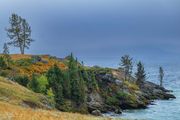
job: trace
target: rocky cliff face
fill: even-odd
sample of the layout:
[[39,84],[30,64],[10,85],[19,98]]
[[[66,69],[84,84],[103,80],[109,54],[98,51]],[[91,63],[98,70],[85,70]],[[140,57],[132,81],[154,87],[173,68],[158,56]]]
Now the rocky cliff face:
[[173,91],[170,91],[151,82],[145,81],[140,87],[135,84],[135,80],[132,76],[129,81],[123,81],[123,77],[124,75],[122,71],[112,69],[107,72],[108,71],[96,71],[96,79],[98,83],[99,87],[99,91],[92,93],[91,92],[88,96],[88,102],[87,104],[90,112],[92,113],[96,111],[106,112],[110,111],[118,113],[121,113],[121,110],[128,109],[135,109],[146,108],[148,104],[149,104],[154,100],[159,99],[163,99],[167,100],[171,98],[175,98],[175,97],[171,92]]

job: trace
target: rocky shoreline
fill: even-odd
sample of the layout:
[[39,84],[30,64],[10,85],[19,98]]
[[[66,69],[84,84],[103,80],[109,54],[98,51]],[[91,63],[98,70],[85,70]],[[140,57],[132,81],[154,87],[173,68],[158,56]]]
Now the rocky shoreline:
[[[140,86],[136,86],[134,82],[134,78],[132,76],[131,81],[127,82],[122,80],[123,75],[123,71],[115,70],[117,69],[113,69],[107,72],[97,71],[96,72],[96,80],[97,80],[100,87],[100,90],[97,92],[90,92],[88,95],[88,99],[87,103],[88,109],[89,112],[94,115],[100,116],[103,114],[101,113],[113,112],[117,114],[121,114],[123,110],[132,109],[144,109],[155,100],[166,100],[173,99],[177,98],[172,94],[172,91],[148,81],[146,81]],[[104,95],[105,90],[107,95],[112,97],[114,97],[114,102],[112,98],[110,104],[108,100],[109,98]],[[120,93],[121,93],[120,97],[116,97],[116,99],[114,96],[118,96],[116,95]]]

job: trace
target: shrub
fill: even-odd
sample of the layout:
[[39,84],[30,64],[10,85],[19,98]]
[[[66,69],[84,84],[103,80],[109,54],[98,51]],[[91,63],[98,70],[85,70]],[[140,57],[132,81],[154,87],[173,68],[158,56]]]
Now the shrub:
[[7,70],[0,70],[0,76],[7,77],[8,77],[9,73],[9,71]]
[[106,99],[106,103],[109,105],[115,105],[113,106],[119,105],[119,101],[116,97],[116,96],[109,97],[109,95]]
[[44,93],[45,94],[47,90],[48,82],[47,77],[43,75],[39,77],[37,77],[38,87],[39,91],[37,92]]
[[126,81],[123,83],[127,86],[129,86],[127,87],[131,90],[139,90],[139,87],[135,84],[131,82]]
[[28,66],[32,64],[32,60],[30,59],[21,59],[19,60],[18,60],[14,63],[17,64],[19,66]]
[[4,58],[4,57],[1,56],[0,59],[0,68],[2,69],[6,69],[8,66]]
[[117,92],[116,97],[119,99],[124,99],[124,100],[128,98],[129,95],[127,93],[121,92]]
[[34,73],[32,76],[32,80],[29,82],[28,87],[35,92],[39,92],[38,82],[36,77],[37,77]]
[[55,99],[54,98],[55,96],[51,88],[47,90],[47,93],[46,93],[52,107],[55,107]]
[[36,63],[41,61],[42,60],[40,56],[36,55],[32,56],[31,59],[32,63]]
[[47,76],[41,75],[42,76],[32,75],[32,79],[29,84],[28,87],[34,91],[34,92],[46,94],[47,92],[48,81],[46,77]]
[[28,76],[15,76],[14,78],[14,82],[15,81],[21,85],[27,87],[28,82],[29,84],[29,80]]

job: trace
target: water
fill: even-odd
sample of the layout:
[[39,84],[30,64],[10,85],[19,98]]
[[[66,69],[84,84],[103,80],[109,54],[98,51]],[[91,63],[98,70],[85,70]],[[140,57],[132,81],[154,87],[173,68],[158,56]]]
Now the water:
[[[116,115],[115,117],[125,118],[129,119],[148,120],[180,120],[180,65],[166,65],[168,64],[164,65],[165,71],[164,86],[168,89],[169,89],[173,90],[173,94],[178,98],[171,100],[160,100],[153,102],[156,104],[154,105],[149,105],[147,109],[139,110],[130,110],[124,111],[122,115]],[[155,83],[158,83],[158,66],[154,66],[146,66],[147,72],[148,70],[149,81],[151,81]],[[112,113],[111,115],[113,115]]]

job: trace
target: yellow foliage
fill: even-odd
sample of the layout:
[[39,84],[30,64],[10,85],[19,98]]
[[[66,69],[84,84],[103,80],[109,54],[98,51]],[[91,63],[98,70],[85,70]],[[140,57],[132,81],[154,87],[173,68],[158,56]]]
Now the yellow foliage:
[[0,102],[0,119],[5,120],[114,120],[111,118],[96,117],[89,115],[84,115],[76,113],[71,113],[61,112],[53,110],[49,110],[35,109],[25,108],[18,106],[9,104],[9,103],[4,102]]
[[[40,57],[41,57],[43,61],[47,61],[45,63],[43,62],[39,62],[32,64],[30,64],[30,65],[26,67],[27,66],[19,66],[16,64],[15,64],[11,67],[14,68],[16,70],[16,74],[31,76],[34,73],[42,74],[48,71],[50,68],[51,67],[55,64],[58,66],[59,66],[60,69],[65,70],[67,69],[67,66],[62,62],[55,59],[50,59],[48,55],[40,55]],[[26,55],[16,54],[12,54],[11,56],[12,60],[17,61],[17,60],[26,59],[31,59],[32,55]],[[11,75],[13,71],[11,71],[10,73]]]
[[130,90],[139,90],[139,87],[134,83],[126,81],[124,81],[124,84],[127,85]]
[[32,55],[29,55],[25,54],[27,55],[17,54],[12,54],[11,56],[12,60],[27,59],[30,59]]

